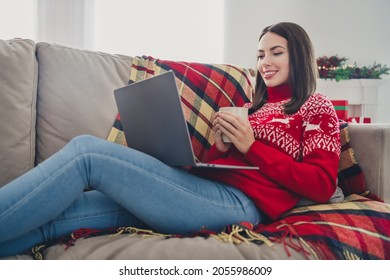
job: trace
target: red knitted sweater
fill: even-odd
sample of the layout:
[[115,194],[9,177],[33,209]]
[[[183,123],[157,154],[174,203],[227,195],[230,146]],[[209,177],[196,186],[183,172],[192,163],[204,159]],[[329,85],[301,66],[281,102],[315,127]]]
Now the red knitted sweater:
[[[238,188],[251,198],[260,210],[274,220],[279,218],[282,214],[294,207],[302,197],[321,203],[326,203],[335,191],[340,151],[340,144],[338,120],[334,108],[329,100],[321,94],[312,94],[297,113],[288,116],[282,112],[282,105],[292,97],[291,89],[287,84],[272,88],[268,88],[268,95],[269,101],[261,108],[249,116],[256,140],[245,156],[233,147],[226,153],[220,153],[214,145],[208,153],[209,162],[259,166],[260,170],[214,170],[200,169],[191,171],[199,175],[230,184]],[[250,107],[251,103],[244,106]]]

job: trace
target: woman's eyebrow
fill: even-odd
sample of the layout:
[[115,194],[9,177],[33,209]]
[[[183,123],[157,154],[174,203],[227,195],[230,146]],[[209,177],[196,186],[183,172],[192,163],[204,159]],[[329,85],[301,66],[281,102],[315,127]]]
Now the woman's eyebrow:
[[[277,45],[272,47],[271,46],[270,51],[276,50],[274,49],[281,48],[286,49],[286,48],[280,45]],[[260,50],[259,48],[258,53],[263,52],[265,51],[261,49]]]
[[285,49],[285,47],[278,45],[276,46],[275,46],[269,49],[271,50],[271,51],[277,48],[281,48]]

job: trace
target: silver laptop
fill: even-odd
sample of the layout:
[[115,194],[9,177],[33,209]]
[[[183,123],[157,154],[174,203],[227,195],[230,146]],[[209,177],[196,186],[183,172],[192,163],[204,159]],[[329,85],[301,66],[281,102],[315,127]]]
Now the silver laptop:
[[201,163],[197,161],[194,155],[186,120],[183,112],[181,101],[174,74],[171,70],[167,72],[126,86],[115,90],[114,94],[128,146],[148,154],[171,166],[186,167],[184,166],[238,169],[257,169],[259,167]]

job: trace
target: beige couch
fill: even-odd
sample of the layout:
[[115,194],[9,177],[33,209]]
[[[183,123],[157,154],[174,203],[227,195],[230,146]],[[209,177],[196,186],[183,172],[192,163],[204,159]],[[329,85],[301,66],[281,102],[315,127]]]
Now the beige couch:
[[[38,163],[43,161],[62,147],[73,137],[80,134],[91,134],[106,139],[118,111],[113,96],[113,90],[128,83],[132,57],[123,55],[116,55],[79,49],[47,43],[36,43],[30,40],[16,40],[0,41],[0,187],[32,168]],[[281,259],[290,258],[301,259],[305,257],[298,252],[291,251],[291,256],[287,255],[281,243],[273,246],[241,243],[222,242],[212,238],[207,239],[200,237],[180,239],[176,238],[152,237],[120,235],[115,237],[105,235],[91,238],[77,240],[75,245],[64,251],[64,245],[52,246],[44,252],[44,257],[48,259],[173,259]],[[388,203],[390,202],[390,124],[354,124],[349,126],[352,146],[363,169],[369,189]],[[30,259],[30,255],[14,256],[13,259]]]

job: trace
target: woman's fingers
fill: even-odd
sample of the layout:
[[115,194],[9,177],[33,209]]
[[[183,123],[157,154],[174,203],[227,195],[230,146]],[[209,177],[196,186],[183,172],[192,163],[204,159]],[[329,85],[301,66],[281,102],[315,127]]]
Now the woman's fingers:
[[215,117],[214,121],[214,125],[215,131],[219,131],[230,139],[235,147],[241,152],[245,154],[249,149],[255,140],[251,126],[248,119],[244,120],[237,116],[229,113],[223,112],[224,113],[218,112]]

